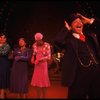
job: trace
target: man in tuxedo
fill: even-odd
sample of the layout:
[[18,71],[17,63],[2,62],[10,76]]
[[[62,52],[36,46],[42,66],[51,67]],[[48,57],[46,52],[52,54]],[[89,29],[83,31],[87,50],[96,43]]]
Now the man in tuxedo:
[[62,74],[62,85],[67,86],[68,88],[68,98],[87,98],[85,97],[92,98],[100,98],[100,52],[99,45],[97,41],[96,34],[91,31],[92,30],[88,31],[88,29],[84,30],[86,25],[92,26],[93,29],[93,23],[94,25],[98,21],[94,18],[88,18],[78,13],[74,14],[73,13],[71,17],[70,15],[69,25],[65,20],[65,27],[63,31],[55,38],[54,43],[57,49],[58,48],[59,50],[63,49],[65,50],[64,59],[63,57]]

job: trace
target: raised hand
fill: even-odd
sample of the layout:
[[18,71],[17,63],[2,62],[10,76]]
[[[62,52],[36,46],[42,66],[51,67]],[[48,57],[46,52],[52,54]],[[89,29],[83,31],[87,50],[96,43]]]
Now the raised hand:
[[76,15],[81,17],[82,19],[83,24],[92,24],[92,23],[94,20],[94,18],[88,18],[79,13],[76,13]]
[[64,20],[65,26],[68,30],[71,30],[71,28],[67,22],[65,21]]

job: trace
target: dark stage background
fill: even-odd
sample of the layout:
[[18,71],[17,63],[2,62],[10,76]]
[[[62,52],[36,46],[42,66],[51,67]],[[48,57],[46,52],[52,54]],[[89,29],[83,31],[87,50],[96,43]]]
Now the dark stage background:
[[[100,2],[98,1],[61,1],[26,1],[14,0],[16,1],[10,0],[3,0],[1,1],[0,2],[0,31],[5,33],[8,37],[8,41],[13,45],[13,43],[17,42],[18,38],[22,36],[23,36],[27,39],[29,44],[31,45],[34,40],[34,35],[36,32],[40,32],[44,34],[44,39],[49,42],[52,43],[55,37],[60,31],[64,26],[64,20],[67,20],[67,16],[74,12],[79,12],[89,17],[96,17],[100,18],[99,12],[100,6]],[[97,35],[99,39],[100,34],[97,34]]]

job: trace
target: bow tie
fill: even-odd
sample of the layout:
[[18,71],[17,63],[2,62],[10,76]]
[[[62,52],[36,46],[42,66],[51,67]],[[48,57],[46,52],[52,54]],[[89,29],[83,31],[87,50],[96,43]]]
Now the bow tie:
[[85,42],[85,36],[83,34],[79,34],[80,38],[79,39]]

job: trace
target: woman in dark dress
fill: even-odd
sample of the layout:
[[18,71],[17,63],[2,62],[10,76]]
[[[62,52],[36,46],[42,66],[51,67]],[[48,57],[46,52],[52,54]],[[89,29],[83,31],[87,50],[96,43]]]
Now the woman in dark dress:
[[10,86],[10,92],[17,93],[18,98],[20,98],[22,94],[23,98],[26,98],[26,94],[28,91],[28,61],[29,61],[31,57],[31,53],[29,48],[26,47],[26,43],[24,38],[20,38],[19,41],[19,48],[15,48],[12,52],[13,56],[13,61],[14,59],[13,64],[11,71]]
[[6,90],[9,86],[9,82],[10,70],[10,63],[8,59],[8,54],[10,50],[10,46],[9,45],[6,41],[7,40],[6,36],[2,33],[0,33],[0,98],[3,99],[5,98],[5,94]]

